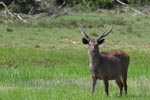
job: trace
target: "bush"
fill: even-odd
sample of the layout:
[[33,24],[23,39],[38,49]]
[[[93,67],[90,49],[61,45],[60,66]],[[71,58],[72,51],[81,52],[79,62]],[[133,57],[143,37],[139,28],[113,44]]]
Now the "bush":
[[[41,0],[41,1],[37,3],[36,0],[0,0],[3,1],[7,6],[11,6],[9,8],[13,10],[13,11],[17,11],[26,13],[32,8],[30,7],[35,7],[33,8],[38,9],[39,6],[41,9],[45,9],[45,7],[56,6],[56,5],[58,6],[62,4],[64,4],[62,3],[66,0]],[[82,7],[93,8],[105,8],[109,9],[113,8],[113,3],[112,5],[111,0],[67,0],[67,1],[66,5],[71,6],[73,6],[80,3],[82,5],[84,6]],[[129,2],[131,4],[138,4],[142,5],[147,4],[145,5],[150,4],[150,0],[122,0],[120,1]],[[43,4],[45,5],[49,5],[48,6],[44,6],[43,8]],[[1,8],[2,8],[1,4],[0,7]]]

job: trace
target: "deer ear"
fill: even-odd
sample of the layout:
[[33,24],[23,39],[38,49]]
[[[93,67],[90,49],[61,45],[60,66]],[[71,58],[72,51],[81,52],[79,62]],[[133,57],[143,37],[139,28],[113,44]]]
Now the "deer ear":
[[86,38],[82,38],[83,45],[84,44],[89,44],[89,42]]
[[99,44],[99,45],[103,43],[104,43],[105,39],[101,39],[96,42]]

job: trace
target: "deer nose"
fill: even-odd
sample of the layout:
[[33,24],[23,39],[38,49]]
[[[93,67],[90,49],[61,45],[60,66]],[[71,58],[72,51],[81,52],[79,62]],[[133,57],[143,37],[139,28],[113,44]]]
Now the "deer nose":
[[92,52],[95,52],[96,51],[95,47],[93,50],[92,48]]

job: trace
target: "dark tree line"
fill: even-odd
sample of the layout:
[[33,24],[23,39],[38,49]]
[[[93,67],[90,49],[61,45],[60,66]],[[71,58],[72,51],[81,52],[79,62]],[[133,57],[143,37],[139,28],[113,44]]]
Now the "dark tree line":
[[[41,6],[43,2],[46,4],[52,3],[50,4],[56,6],[61,6],[63,4],[64,4],[63,6],[71,6],[69,7],[76,5],[76,4],[80,4],[86,7],[105,8],[109,9],[113,8],[112,0],[0,0],[5,3],[8,7],[9,8],[13,11],[15,12],[19,12],[28,13],[32,8],[37,9],[46,9],[41,7],[44,7],[42,6]],[[146,4],[150,4],[150,0],[119,0],[125,3],[132,4],[142,5]],[[2,8],[4,7],[0,5],[0,8]]]

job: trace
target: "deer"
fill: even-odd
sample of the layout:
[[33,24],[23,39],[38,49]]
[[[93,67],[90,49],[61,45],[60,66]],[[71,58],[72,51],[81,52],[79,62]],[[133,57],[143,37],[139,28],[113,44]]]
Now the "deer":
[[108,97],[109,95],[109,89],[108,91],[109,85],[109,80],[115,80],[120,90],[120,96],[122,96],[122,91],[124,87],[125,94],[127,95],[127,77],[128,67],[130,59],[129,55],[124,51],[119,49],[106,51],[100,51],[99,49],[99,45],[103,44],[105,40],[105,38],[113,29],[113,27],[112,27],[107,31],[105,32],[97,38],[96,39],[92,39],[84,32],[83,28],[79,23],[79,30],[82,35],[83,35],[82,40],[83,44],[88,45],[88,52],[90,64],[89,65],[89,69],[91,73],[92,80],[91,81],[91,91],[92,95],[93,95],[95,88],[97,80],[103,80],[105,88],[105,92]]

